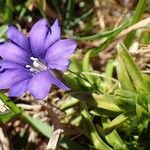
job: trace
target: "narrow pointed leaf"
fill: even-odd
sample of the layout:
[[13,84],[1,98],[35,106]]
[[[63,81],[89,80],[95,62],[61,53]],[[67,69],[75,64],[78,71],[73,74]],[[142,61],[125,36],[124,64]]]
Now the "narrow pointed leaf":
[[128,116],[124,115],[125,114],[121,114],[118,116],[110,122],[108,123],[105,129],[105,133],[107,134],[111,132],[118,127],[124,122],[128,119]]
[[94,99],[95,99],[96,103],[97,103],[97,107],[100,108],[110,111],[118,113],[121,113],[122,112],[120,108],[117,106],[113,100],[113,97],[112,97],[108,95],[102,95],[92,94]]
[[[91,51],[88,51],[85,55],[82,62],[82,71],[85,72],[91,72],[92,69],[90,63],[90,59]],[[89,82],[93,83],[93,78],[94,80],[93,76],[89,75],[86,75],[86,77],[89,81]]]
[[1,122],[5,123],[10,121],[14,119],[16,116],[17,118],[17,114],[15,113],[11,110],[8,110],[2,113],[0,113],[0,122]]
[[122,89],[131,91],[135,91],[133,86],[132,85],[132,84],[129,77],[123,62],[121,58],[120,57],[119,55],[117,58],[117,67],[116,65],[117,71],[117,75],[121,85]]
[[125,46],[121,43],[118,43],[117,48],[118,54],[120,57],[124,65],[129,76],[135,87],[137,91],[140,90],[142,90],[147,91],[147,87],[143,79],[143,78],[142,74],[132,58]]
[[40,120],[36,118],[34,118],[29,115],[25,113],[23,113],[22,116],[21,116],[24,121],[30,124],[33,128],[41,133],[48,138],[50,138],[51,135],[53,131],[53,127],[49,125],[48,124],[43,122]]
[[[105,136],[105,138],[110,145],[115,149],[119,149],[126,150],[128,149],[126,145],[122,140],[116,130],[113,130],[113,131]],[[106,124],[110,122],[110,120],[106,117],[102,117],[102,125],[104,128],[108,125]]]
[[86,106],[83,101],[81,104],[81,114],[83,121],[84,126],[86,130],[86,132],[88,135],[95,148],[98,150],[102,149],[103,150],[113,150],[105,143],[104,142],[98,134],[95,128],[91,119],[91,117],[87,110]]
[[139,120],[145,120],[149,118],[150,120],[150,118],[147,111],[140,105],[138,104],[136,104],[136,113]]

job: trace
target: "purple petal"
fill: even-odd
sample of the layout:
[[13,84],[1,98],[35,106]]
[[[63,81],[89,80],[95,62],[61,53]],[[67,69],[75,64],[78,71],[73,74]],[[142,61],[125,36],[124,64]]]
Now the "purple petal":
[[45,54],[44,44],[45,42],[46,37],[49,31],[48,26],[48,22],[44,19],[39,20],[36,24],[35,23],[31,30],[29,34],[30,43],[32,52],[35,57],[39,58],[43,58]]
[[31,53],[30,50],[30,46],[29,39],[20,32],[17,28],[13,26],[9,26],[7,33],[8,38],[13,42],[19,46],[23,49],[30,53]]
[[47,96],[51,86],[51,82],[50,78],[49,73],[48,71],[42,71],[44,72],[40,72],[35,75],[29,82],[28,86],[28,90],[35,98],[39,99],[43,99]]
[[59,23],[57,19],[53,24],[50,29],[51,29],[50,33],[49,31],[45,41],[44,45],[44,49],[46,50],[55,42],[60,39],[60,35],[61,33]]
[[70,56],[75,50],[77,45],[75,41],[73,40],[66,39],[64,40],[60,40],[56,42],[50,47],[46,53],[45,59],[49,67],[53,69],[61,70],[63,71],[67,69],[69,62],[68,60]]
[[9,96],[15,97],[19,97],[20,96],[25,92],[26,92],[28,83],[30,79],[27,79],[23,80],[12,85],[9,90]]
[[19,47],[13,43],[7,42],[8,43],[1,44],[0,47],[0,55],[3,59],[4,60],[8,60],[19,64],[26,65],[24,64],[29,64],[31,62],[30,57],[26,52]]
[[14,62],[5,60],[1,60],[3,61],[0,63],[0,71],[4,70],[5,69],[17,69],[22,68],[22,69],[25,67]]
[[9,70],[5,70],[5,71],[0,73],[0,89],[7,89],[11,87],[11,86],[17,82],[21,81],[28,78],[31,78],[31,76],[30,72],[28,72],[22,69],[7,69]]
[[64,84],[53,75],[51,74],[49,70],[45,71],[43,71],[38,73],[33,77],[32,78],[29,82],[27,90],[36,98],[39,99],[43,99],[48,95],[51,85],[53,84],[65,90],[69,90]]
[[67,87],[58,79],[51,73],[49,72],[50,73],[50,77],[51,83],[64,90],[69,90],[69,88]]

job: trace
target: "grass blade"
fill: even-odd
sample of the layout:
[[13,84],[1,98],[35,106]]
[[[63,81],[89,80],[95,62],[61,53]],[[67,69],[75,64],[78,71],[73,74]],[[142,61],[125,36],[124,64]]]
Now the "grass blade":
[[[144,11],[146,4],[147,0],[139,0],[138,4],[135,11],[134,12],[133,18],[130,24],[131,25],[132,25],[138,22],[140,19]],[[135,36],[135,32],[130,32],[132,33],[129,33],[125,39],[124,44],[125,42],[126,47],[129,48],[129,47],[133,41]]]

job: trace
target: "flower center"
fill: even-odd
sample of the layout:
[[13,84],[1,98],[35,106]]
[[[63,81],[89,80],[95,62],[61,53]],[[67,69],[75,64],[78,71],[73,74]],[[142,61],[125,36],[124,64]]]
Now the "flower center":
[[47,70],[47,66],[40,62],[37,58],[31,57],[29,58],[32,60],[32,64],[30,65],[26,65],[26,69],[27,68],[32,72],[39,72],[45,70]]

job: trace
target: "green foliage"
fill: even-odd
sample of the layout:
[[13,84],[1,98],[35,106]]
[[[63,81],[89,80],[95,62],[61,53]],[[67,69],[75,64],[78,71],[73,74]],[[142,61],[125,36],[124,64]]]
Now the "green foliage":
[[13,120],[15,116],[16,116],[26,122],[34,128],[32,129],[34,129],[41,133],[49,138],[53,130],[53,128],[47,124],[46,123],[42,123],[39,119],[32,118],[31,116],[26,113],[21,109],[14,104],[9,98],[2,93],[0,93],[0,98],[4,103],[5,104],[11,109],[6,112],[0,114],[0,121],[4,123],[11,120],[12,118]]
[[96,131],[96,130],[93,124],[89,113],[88,112],[87,107],[86,109],[86,104],[83,102],[81,102],[81,115],[83,119],[83,123],[85,127],[87,136],[89,137],[95,148],[95,149],[100,150],[100,149],[105,150],[111,150],[111,148],[107,145],[105,144]]
[[[130,25],[132,25],[136,23],[140,20],[141,17],[144,12],[147,0],[140,0],[137,6],[133,15],[132,21],[131,21]],[[132,43],[134,39],[135,35],[135,32],[130,32],[127,36],[125,40],[125,44],[129,49],[129,47]]]
[[4,123],[5,123],[12,120],[12,119],[17,117],[17,116],[12,110],[8,110],[2,113],[0,113],[0,121]]

